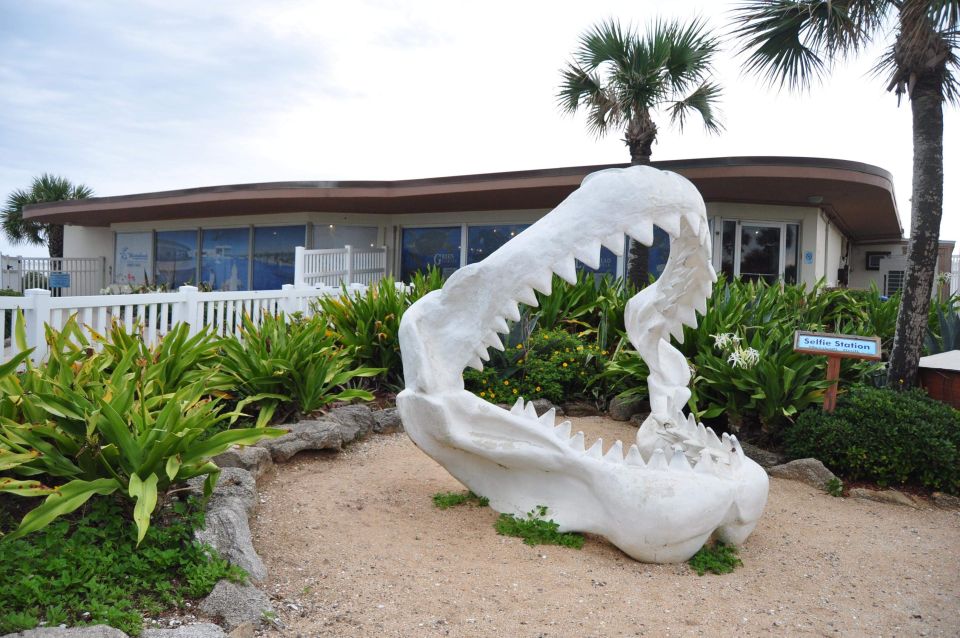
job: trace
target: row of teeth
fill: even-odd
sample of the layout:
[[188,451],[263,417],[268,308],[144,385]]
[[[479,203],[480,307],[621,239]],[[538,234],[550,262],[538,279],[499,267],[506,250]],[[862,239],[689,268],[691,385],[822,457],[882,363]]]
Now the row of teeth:
[[[484,334],[468,366],[483,371],[483,362],[489,360],[488,347],[503,351],[504,347],[498,334],[509,334],[508,320],[516,322],[522,319],[518,303],[522,303],[530,307],[538,307],[536,290],[547,296],[551,294],[553,273],[572,285],[577,281],[576,259],[594,269],[599,268],[601,248],[606,247],[618,256],[622,256],[624,248],[624,233],[616,232],[602,239],[588,239],[570,254],[560,260],[549,270],[528,274],[522,285],[504,305],[493,321],[492,329]],[[690,297],[689,303],[676,303],[664,308],[657,308],[670,319],[667,326],[670,333],[682,343],[683,339],[683,325],[697,327],[696,312],[706,313],[706,299],[710,294],[715,275],[708,279],[694,276],[697,272],[704,272],[701,265],[681,266],[679,274],[683,277],[674,277],[672,282],[663,282],[671,287],[666,293],[675,293],[677,297]],[[644,221],[626,232],[632,239],[650,247],[653,242],[653,224]],[[672,247],[680,233],[680,218],[675,215],[666,215],[656,223],[672,237]],[[697,233],[698,241],[707,241],[702,236],[705,232],[706,225],[697,213],[687,213],[683,218]],[[682,291],[673,291],[672,287],[683,286]]]
[[[644,460],[637,445],[632,443],[624,456],[623,443],[618,439],[604,455],[603,450],[603,440],[599,437],[590,448],[586,448],[584,432],[579,431],[571,435],[572,425],[570,421],[564,421],[555,426],[556,410],[552,408],[538,417],[532,401],[525,404],[520,397],[510,410],[511,414],[537,423],[541,426],[552,428],[554,435],[573,450],[593,459],[657,470],[691,471],[698,473],[714,473],[722,466],[738,469],[744,458],[744,452],[736,437],[724,433],[722,438],[717,437],[714,431],[699,424],[698,428],[704,431],[705,445],[698,440],[692,440],[688,448],[686,439],[672,446],[672,456],[668,459],[663,449],[656,449],[648,460]],[[693,452],[693,465],[688,457]]]

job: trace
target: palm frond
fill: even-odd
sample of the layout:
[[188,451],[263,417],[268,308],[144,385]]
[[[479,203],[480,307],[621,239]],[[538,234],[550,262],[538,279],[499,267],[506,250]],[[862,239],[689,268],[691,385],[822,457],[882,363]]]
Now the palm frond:
[[671,121],[682,131],[690,114],[694,112],[699,113],[708,132],[716,134],[722,132],[723,128],[717,117],[715,106],[722,92],[719,86],[708,82],[704,82],[685,98],[674,102],[668,109]]
[[65,178],[44,173],[34,179],[29,190],[19,189],[9,194],[0,215],[0,229],[12,244],[22,244],[45,245],[49,238],[49,224],[23,219],[23,207],[34,204],[76,199],[86,199],[93,195],[93,190],[82,184],[75,185]]
[[758,73],[770,84],[793,89],[805,89],[821,79],[833,61],[860,50],[866,45],[882,22],[885,11],[891,5],[890,0],[854,0],[846,3],[829,0],[750,0],[739,5],[733,12],[733,36],[743,41],[738,53],[748,55],[744,70],[750,73]]
[[617,20],[611,19],[593,26],[581,36],[579,46],[574,54],[574,58],[581,67],[589,71],[595,70],[605,63],[611,63],[616,66],[623,66],[631,55],[631,40]]
[[671,44],[665,68],[674,91],[684,92],[701,81],[713,71],[712,60],[720,47],[720,39],[709,32],[705,20],[696,19],[686,25],[676,21],[667,25],[667,36]]

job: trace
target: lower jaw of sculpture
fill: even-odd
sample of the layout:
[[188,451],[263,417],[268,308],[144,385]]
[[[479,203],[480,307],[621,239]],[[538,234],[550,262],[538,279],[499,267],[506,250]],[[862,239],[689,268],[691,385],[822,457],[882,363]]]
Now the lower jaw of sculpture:
[[555,426],[553,413],[537,416],[532,405],[519,402],[510,412],[486,402],[466,390],[434,396],[407,390],[399,394],[397,402],[407,432],[414,443],[474,492],[490,499],[493,510],[520,516],[540,505],[548,507],[547,517],[558,523],[561,531],[587,532],[603,536],[631,557],[643,562],[666,563],[686,561],[714,535],[728,543],[741,544],[754,528],[764,507],[768,486],[766,474],[758,465],[743,457],[738,445],[727,451],[729,462],[714,459],[725,455],[705,450],[692,466],[682,446],[676,446],[669,459],[661,449],[651,451],[645,459],[635,444],[627,447],[617,440],[604,455],[602,440],[586,448],[583,433],[572,433],[569,421]]

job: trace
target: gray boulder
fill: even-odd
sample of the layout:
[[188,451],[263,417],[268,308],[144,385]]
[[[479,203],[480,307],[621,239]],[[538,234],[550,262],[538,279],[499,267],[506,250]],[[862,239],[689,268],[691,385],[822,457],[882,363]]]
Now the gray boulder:
[[174,629],[146,629],[140,634],[140,638],[225,638],[227,634],[224,631],[219,625],[208,623],[195,623],[197,624],[183,625]]
[[746,456],[754,461],[764,468],[771,468],[783,464],[785,460],[784,456],[778,453],[766,450],[746,442],[740,441],[743,450]]
[[275,463],[286,462],[300,451],[332,449],[339,451],[342,447],[341,426],[338,422],[331,419],[320,419],[316,420],[304,421],[290,425],[288,433],[277,438],[262,440],[255,445],[267,450]]
[[88,626],[68,628],[50,627],[40,627],[16,633],[5,634],[2,638],[128,638],[127,634],[115,628],[105,625]]
[[403,425],[397,408],[387,408],[385,409],[373,412],[374,424],[372,431],[376,433],[386,434],[404,431]]
[[576,402],[566,403],[562,405],[565,416],[572,417],[579,417],[596,416],[600,415],[600,412],[594,404],[580,401],[582,402]]
[[849,491],[849,497],[890,504],[901,505],[914,508],[920,507],[923,503],[902,492],[891,489],[875,490],[863,488],[851,488]]
[[235,446],[213,458],[212,461],[221,468],[240,468],[248,471],[257,479],[274,468],[270,452],[263,447],[251,446]]
[[239,585],[226,580],[220,580],[208,596],[200,603],[199,608],[201,612],[219,622],[226,630],[230,631],[246,622],[249,622],[258,627],[265,618],[265,614],[272,615],[274,611],[266,594],[257,588],[249,585]]
[[565,414],[562,408],[553,404],[552,402],[545,398],[535,399],[532,402],[539,416],[552,409],[556,409],[556,416],[562,416]]
[[[255,479],[251,473],[239,468],[223,468],[220,478],[207,505],[204,528],[195,532],[196,540],[210,545],[225,559],[245,570],[253,581],[258,582],[266,578],[267,570],[254,548],[248,520],[250,514],[256,505],[258,499]],[[198,477],[187,482],[195,492],[202,493],[203,477]]]
[[343,445],[361,439],[374,430],[376,423],[373,413],[367,405],[356,404],[333,409],[326,416],[340,424],[340,434]]
[[820,489],[826,489],[827,483],[837,477],[818,460],[811,458],[793,460],[788,463],[771,467],[767,469],[768,474],[773,477],[799,481]]
[[933,503],[938,507],[945,509],[960,509],[960,497],[940,492],[934,492],[931,496]]
[[608,408],[608,416],[612,419],[618,421],[628,421],[635,415],[649,412],[649,403],[643,398],[638,396],[626,397],[615,396],[610,402]]

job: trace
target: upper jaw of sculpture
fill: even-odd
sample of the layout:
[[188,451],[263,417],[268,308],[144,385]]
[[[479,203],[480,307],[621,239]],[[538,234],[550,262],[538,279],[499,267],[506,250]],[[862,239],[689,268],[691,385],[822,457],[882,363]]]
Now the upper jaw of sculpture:
[[[405,312],[400,332],[406,387],[397,400],[407,431],[415,443],[474,491],[488,497],[497,511],[521,514],[540,504],[549,506],[550,515],[562,528],[602,534],[631,556],[649,562],[672,562],[687,559],[715,532],[729,542],[741,543],[754,527],[764,507],[767,490],[766,472],[744,456],[734,437],[722,439],[681,412],[689,397],[689,370],[684,356],[670,344],[671,335],[682,340],[682,325],[696,325],[695,311],[703,312],[715,278],[710,261],[710,240],[703,202],[692,185],[676,175],[640,166],[594,174],[555,210],[481,262],[454,272],[442,289],[428,294]],[[568,421],[555,427],[553,414],[539,416],[522,400],[509,412],[464,391],[462,371],[467,365],[481,369],[489,347],[504,349],[497,334],[509,331],[507,321],[520,319],[518,303],[537,306],[534,289],[549,295],[553,273],[572,283],[576,277],[576,259],[596,268],[601,246],[621,254],[625,235],[650,246],[655,222],[671,236],[670,258],[659,280],[629,301],[625,313],[628,336],[650,368],[649,387],[652,412],[631,446],[617,441],[604,455],[600,440],[587,449],[582,433],[571,434]]]

